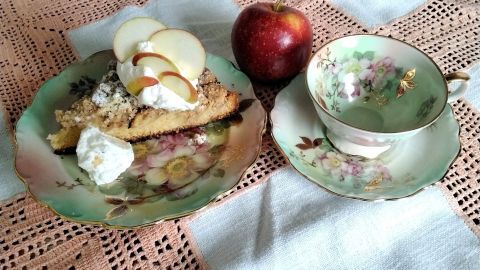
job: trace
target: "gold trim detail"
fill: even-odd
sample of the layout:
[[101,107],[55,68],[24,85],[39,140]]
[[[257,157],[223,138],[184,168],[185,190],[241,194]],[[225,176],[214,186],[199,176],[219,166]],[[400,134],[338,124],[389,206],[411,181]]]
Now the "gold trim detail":
[[399,85],[397,89],[397,95],[396,97],[397,99],[404,95],[406,92],[406,91],[414,89],[416,87],[416,83],[413,80],[416,74],[416,69],[414,68],[409,70],[404,74],[404,75],[400,81]]
[[449,82],[458,81],[466,81],[470,80],[470,76],[466,73],[461,71],[457,71],[455,72],[449,73],[444,76],[446,81],[449,83]]

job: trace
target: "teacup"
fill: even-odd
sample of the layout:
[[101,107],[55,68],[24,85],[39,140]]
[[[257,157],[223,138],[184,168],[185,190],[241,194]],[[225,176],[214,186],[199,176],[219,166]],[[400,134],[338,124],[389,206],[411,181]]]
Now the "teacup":
[[[336,39],[322,46],[312,57],[308,65],[306,78],[309,93],[318,114],[327,129],[327,138],[341,151],[348,154],[359,155],[369,158],[375,158],[398,142],[410,138],[436,121],[448,102],[454,101],[461,97],[467,88],[468,74],[461,72],[455,72],[444,76],[435,62],[420,50],[404,42],[388,37],[373,35],[353,35]],[[447,84],[453,81],[460,81],[459,87],[449,92]]]

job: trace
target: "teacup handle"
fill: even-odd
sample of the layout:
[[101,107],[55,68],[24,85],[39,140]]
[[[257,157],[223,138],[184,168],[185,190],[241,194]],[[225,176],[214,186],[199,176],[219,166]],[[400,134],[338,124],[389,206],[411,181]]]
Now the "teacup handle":
[[470,78],[468,74],[464,72],[458,71],[457,72],[453,72],[446,75],[445,74],[445,78],[448,84],[452,83],[453,82],[460,82],[460,86],[457,88],[450,91],[448,95],[448,100],[447,100],[449,103],[457,100],[463,96],[468,86],[468,81]]

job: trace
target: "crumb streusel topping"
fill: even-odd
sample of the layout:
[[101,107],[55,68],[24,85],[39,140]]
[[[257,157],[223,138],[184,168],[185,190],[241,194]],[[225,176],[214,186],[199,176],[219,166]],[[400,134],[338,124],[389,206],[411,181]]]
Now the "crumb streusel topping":
[[62,111],[58,110],[55,112],[57,120],[64,127],[83,125],[95,115],[103,120],[102,126],[111,126],[117,123],[121,123],[126,121],[130,121],[134,118],[140,107],[136,98],[128,93],[123,85],[119,80],[115,70],[110,69],[102,78],[90,95],[86,95],[72,105],[72,109],[68,111]]

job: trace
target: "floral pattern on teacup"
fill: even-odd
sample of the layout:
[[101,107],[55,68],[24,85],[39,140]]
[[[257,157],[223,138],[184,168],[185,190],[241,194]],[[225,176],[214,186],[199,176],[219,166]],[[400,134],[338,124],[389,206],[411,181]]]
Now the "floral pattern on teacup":
[[316,92],[320,102],[325,103],[324,99],[329,100],[329,109],[338,113],[341,113],[340,103],[340,99],[344,99],[351,100],[360,96],[365,103],[371,102],[380,107],[385,105],[397,97],[397,89],[403,77],[403,69],[395,65],[394,59],[388,56],[381,57],[375,55],[375,52],[371,51],[362,52],[354,51],[352,55],[348,55],[341,59],[332,58],[330,50],[327,49],[325,55],[320,57],[318,65],[323,71],[322,75],[317,80],[317,87]]

